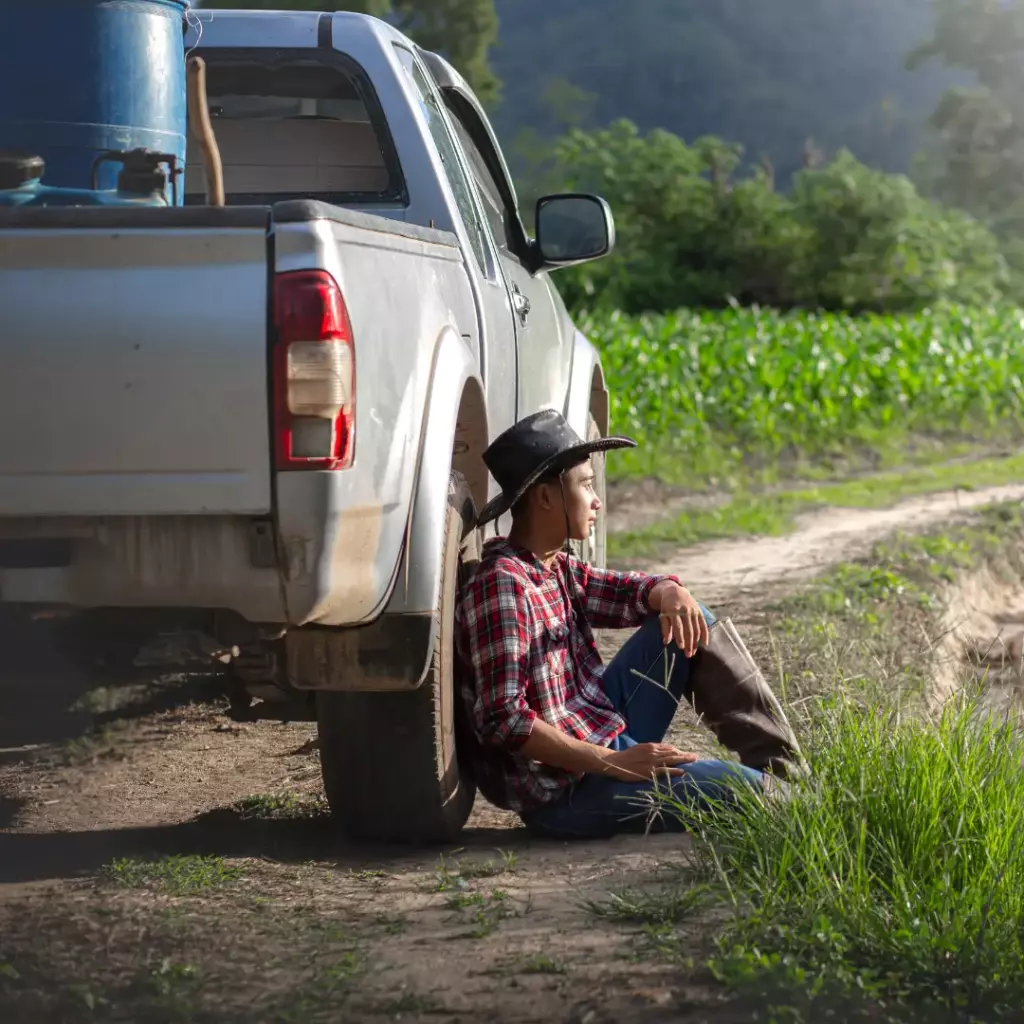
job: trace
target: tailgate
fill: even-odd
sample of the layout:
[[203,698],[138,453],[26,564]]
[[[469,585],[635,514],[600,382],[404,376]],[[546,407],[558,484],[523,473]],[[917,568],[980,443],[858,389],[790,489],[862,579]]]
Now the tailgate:
[[47,208],[0,211],[0,501],[0,515],[134,515],[267,512],[271,504],[267,347],[270,210],[257,208]]

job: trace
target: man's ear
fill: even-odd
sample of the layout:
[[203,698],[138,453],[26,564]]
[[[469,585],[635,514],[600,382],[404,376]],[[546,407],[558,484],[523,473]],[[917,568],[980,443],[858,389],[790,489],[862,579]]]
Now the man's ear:
[[542,510],[547,511],[553,510],[556,506],[553,488],[555,486],[548,482],[544,482],[537,485],[537,499]]

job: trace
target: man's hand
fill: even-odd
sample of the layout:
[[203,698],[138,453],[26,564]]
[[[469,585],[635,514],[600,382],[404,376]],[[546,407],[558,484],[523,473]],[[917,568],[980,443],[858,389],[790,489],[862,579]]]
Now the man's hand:
[[685,752],[670,744],[658,743],[644,743],[619,751],[611,751],[603,758],[605,773],[619,780],[629,782],[639,782],[649,780],[659,774],[678,775],[683,774],[677,765],[692,763],[698,760],[697,754]]
[[686,589],[673,581],[667,580],[660,583],[651,591],[650,600],[652,610],[657,611],[660,617],[663,641],[666,645],[674,641],[687,657],[693,657],[699,645],[708,643],[709,637],[708,625],[698,603]]

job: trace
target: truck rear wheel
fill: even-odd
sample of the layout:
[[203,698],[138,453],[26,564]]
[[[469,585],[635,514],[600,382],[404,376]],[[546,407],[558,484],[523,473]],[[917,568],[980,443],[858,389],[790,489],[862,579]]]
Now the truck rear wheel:
[[462,545],[474,527],[475,509],[469,488],[461,474],[451,473],[444,541],[443,572],[432,662],[424,683],[416,691],[405,693],[360,693],[326,692],[316,695],[323,781],[328,802],[345,835],[354,840],[413,843],[448,842],[456,837],[467,820],[477,792],[470,776],[460,772],[456,742],[456,699],[454,683],[454,613],[457,596]]

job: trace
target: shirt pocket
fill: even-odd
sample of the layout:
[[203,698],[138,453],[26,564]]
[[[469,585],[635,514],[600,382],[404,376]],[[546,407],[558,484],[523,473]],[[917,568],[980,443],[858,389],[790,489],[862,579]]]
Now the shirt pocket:
[[565,676],[572,670],[569,655],[570,627],[568,623],[563,621],[552,621],[544,625],[536,637],[537,663],[539,670],[538,677],[535,681],[539,690],[545,691],[549,700],[559,705],[564,704],[565,694]]

